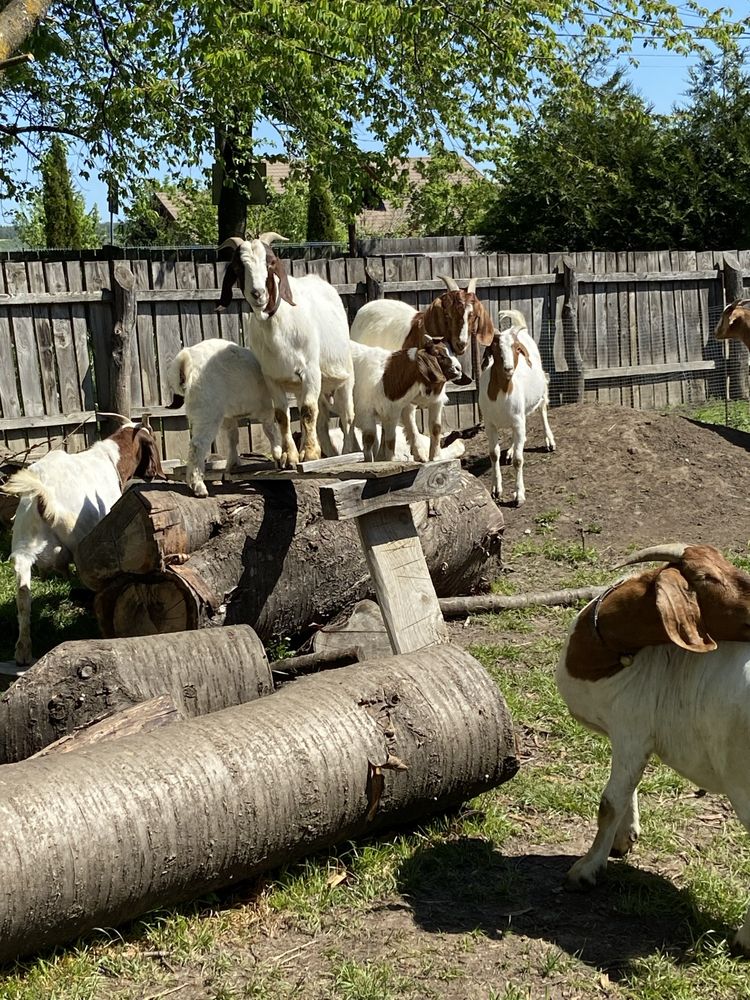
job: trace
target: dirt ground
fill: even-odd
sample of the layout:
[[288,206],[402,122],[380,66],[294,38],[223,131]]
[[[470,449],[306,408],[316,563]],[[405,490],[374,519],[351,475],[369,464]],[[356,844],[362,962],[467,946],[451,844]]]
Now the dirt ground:
[[[544,450],[540,418],[531,415],[525,460],[526,504],[516,509],[511,502],[516,474],[511,466],[503,465],[506,552],[549,511],[560,511],[554,522],[556,537],[581,542],[581,534],[606,559],[610,553],[614,561],[634,548],[667,541],[703,542],[740,552],[746,549],[750,541],[750,434],[717,425],[702,424],[681,415],[644,411],[605,404],[581,404],[550,411],[550,419],[558,449],[553,455]],[[468,441],[465,465],[491,488],[491,477],[483,433]]]

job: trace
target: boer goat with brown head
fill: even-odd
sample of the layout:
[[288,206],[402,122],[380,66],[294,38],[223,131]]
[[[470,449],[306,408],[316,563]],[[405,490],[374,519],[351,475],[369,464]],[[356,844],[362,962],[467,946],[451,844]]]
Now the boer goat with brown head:
[[[572,715],[590,729],[608,735],[612,748],[611,774],[600,798],[597,835],[587,854],[573,865],[567,877],[572,888],[592,887],[606,871],[608,855],[622,856],[632,848],[640,833],[637,787],[652,754],[701,788],[728,796],[742,824],[750,831],[750,575],[733,566],[719,551],[708,545],[669,544],[637,552],[625,564],[661,560],[668,564],[621,580],[585,607],[574,621],[560,657],[556,676],[558,688]],[[740,949],[750,954],[750,911],[734,940]]]
[[[270,392],[283,443],[274,449],[274,456],[278,462],[292,466],[302,457],[308,460],[321,458],[321,445],[328,456],[335,453],[328,431],[327,421],[319,420],[320,399],[332,396],[344,431],[344,451],[354,451],[352,394],[353,376],[347,317],[341,299],[333,287],[315,274],[297,278],[287,276],[284,265],[271,248],[271,242],[285,239],[274,233],[263,233],[258,239],[244,240],[234,237],[224,243],[235,250],[226,270],[218,309],[223,310],[231,303],[233,286],[237,284],[250,307],[249,346],[259,363]],[[290,434],[287,392],[296,395],[302,430],[300,454]]]

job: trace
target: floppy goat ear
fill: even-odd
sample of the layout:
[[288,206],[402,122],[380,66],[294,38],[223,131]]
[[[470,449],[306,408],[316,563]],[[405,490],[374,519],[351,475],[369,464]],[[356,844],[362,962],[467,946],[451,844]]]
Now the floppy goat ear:
[[527,349],[520,341],[517,337],[514,337],[513,345],[516,356],[516,362],[519,355],[523,355],[525,358],[530,368],[532,365],[529,353]]
[[659,573],[655,580],[656,596],[656,606],[669,639],[676,645],[689,651],[701,653],[715,650],[718,646],[705,629],[697,596],[681,572],[676,567],[667,567]]
[[427,387],[429,395],[434,391],[438,393],[447,380],[444,375],[437,360],[423,349],[419,349],[417,353],[416,361],[419,380]]
[[233,258],[227,265],[224,275],[220,298],[215,310],[217,312],[224,312],[232,302],[233,296],[233,287],[238,281],[238,275]]
[[492,343],[495,331],[491,317],[489,313],[477,298],[477,305],[474,309],[475,325],[476,323],[475,334],[480,345],[487,347]]
[[135,439],[139,446],[139,459],[134,475],[146,479],[152,479],[158,476],[164,478],[164,474],[155,441],[151,433],[142,427],[136,432]]
[[276,306],[276,294],[277,294],[274,276],[278,277],[278,295],[293,307],[295,305],[285,268],[282,262],[275,254],[271,253],[267,258],[268,275],[266,287],[269,297],[269,304],[268,313],[273,312]]

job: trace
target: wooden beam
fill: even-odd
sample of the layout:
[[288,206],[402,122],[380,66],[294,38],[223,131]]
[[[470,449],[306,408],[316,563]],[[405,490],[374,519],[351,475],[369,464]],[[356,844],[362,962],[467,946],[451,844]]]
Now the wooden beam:
[[586,381],[610,380],[646,376],[687,376],[697,373],[708,373],[715,370],[716,364],[715,360],[702,361],[682,362],[602,368],[598,369],[585,369],[583,374]]
[[563,380],[564,388],[562,402],[567,403],[581,402],[583,400],[584,386],[583,364],[580,349],[578,327],[578,279],[573,258],[565,255],[562,259],[563,272],[564,298],[562,314],[564,353],[568,371]]
[[[405,463],[400,471],[384,469],[384,476],[375,475],[369,478],[348,479],[321,487],[321,505],[324,518],[331,520],[343,520],[353,518],[398,504],[407,505],[413,502],[429,500],[454,493],[459,490],[461,466],[457,459],[423,464]],[[399,463],[372,463],[373,466],[398,467]],[[352,474],[357,475],[359,470],[355,467]]]
[[361,452],[356,452],[319,459],[301,462],[296,465],[296,471],[303,474],[308,473],[326,471],[337,467],[360,463],[364,463],[364,454]]

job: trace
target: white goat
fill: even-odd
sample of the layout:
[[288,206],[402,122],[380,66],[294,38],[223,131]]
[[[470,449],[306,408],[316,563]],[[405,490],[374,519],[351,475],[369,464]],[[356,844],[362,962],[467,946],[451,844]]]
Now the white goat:
[[186,482],[196,496],[208,496],[204,480],[206,455],[222,424],[228,436],[227,470],[231,470],[238,462],[238,418],[246,416],[261,423],[276,460],[281,457],[281,438],[278,425],[275,420],[272,400],[258,361],[250,350],[228,341],[214,338],[181,350],[169,365],[167,381],[174,398],[170,408],[177,408],[184,403],[191,434],[187,463]]
[[[465,291],[460,289],[454,279],[441,275],[448,289],[421,312],[399,300],[383,299],[367,303],[358,311],[351,328],[352,341],[393,351],[413,347],[423,347],[428,338],[445,341],[457,356],[464,353],[473,335],[484,346],[492,342],[493,330],[491,318],[475,293],[476,279],[471,279]],[[438,455],[439,445],[431,429],[429,453],[423,447],[416,423],[415,407],[429,407],[429,423],[431,428],[442,426],[442,414],[447,395],[440,400],[421,393],[403,415],[404,430],[414,459],[420,461],[434,460]],[[461,372],[452,380],[461,385],[471,383],[471,377]]]
[[333,287],[315,274],[297,278],[287,276],[283,265],[267,244],[284,238],[274,233],[264,233],[258,239],[248,240],[232,237],[223,246],[234,246],[234,255],[226,270],[218,310],[223,310],[232,302],[232,286],[237,283],[250,306],[249,345],[259,362],[270,392],[281,433],[283,454],[276,459],[294,467],[300,457],[290,434],[287,392],[294,392],[298,403],[302,432],[300,453],[307,461],[321,458],[321,444],[328,455],[335,454],[328,432],[327,422],[318,420],[320,395],[333,396],[344,433],[346,451],[353,451],[353,376],[347,316],[340,297]]
[[10,560],[15,568],[19,635],[15,651],[16,663],[26,666],[32,659],[30,627],[31,595],[30,589],[32,568],[36,565],[41,571],[66,573],[70,562],[75,561],[77,547],[86,534],[106,515],[121,495],[124,483],[135,475],[147,478],[163,474],[154,438],[147,428],[128,422],[117,432],[81,453],[69,454],[61,450],[54,450],[12,476],[2,488],[3,492],[20,497],[13,527]]
[[[668,559],[669,565],[622,580],[584,608],[573,623],[557,667],[557,686],[572,715],[586,726],[609,737],[612,747],[611,774],[600,799],[597,834],[587,854],[573,865],[567,877],[572,888],[592,887],[606,870],[608,855],[622,856],[632,848],[640,833],[637,787],[652,754],[701,788],[727,795],[746,830],[750,831],[750,576],[734,567],[714,547],[670,544],[635,553],[626,564]],[[734,940],[739,948],[750,955],[750,910]]]
[[[364,455],[367,461],[374,461],[378,421],[382,424],[382,448],[384,460],[392,460],[395,452],[396,427],[416,398],[422,396],[438,400],[443,398],[445,382],[461,373],[461,366],[445,343],[428,339],[422,348],[413,347],[394,352],[353,342],[351,348],[355,374],[354,393],[355,424],[362,430]],[[441,426],[434,423],[431,427],[431,453],[435,437],[439,452]]]
[[551,451],[555,449],[555,441],[547,417],[548,395],[547,379],[536,344],[528,331],[522,314],[515,310],[500,311],[499,317],[508,316],[514,324],[510,329],[495,333],[490,348],[491,362],[481,375],[479,389],[479,406],[485,425],[494,477],[493,496],[496,500],[502,499],[502,477],[500,467],[500,452],[499,433],[501,429],[512,429],[512,441],[508,456],[516,471],[516,487],[515,500],[518,505],[525,503],[525,489],[523,470],[527,415],[540,408],[544,429],[546,447]]

